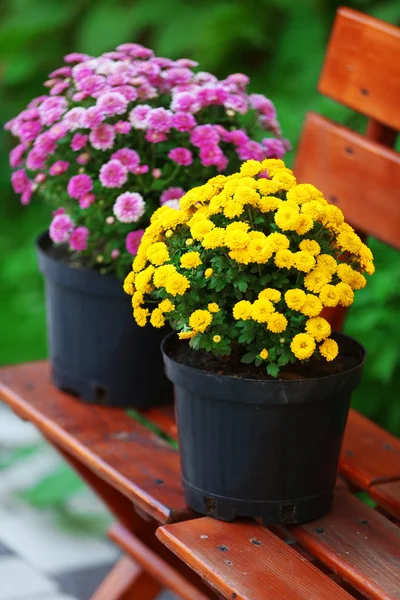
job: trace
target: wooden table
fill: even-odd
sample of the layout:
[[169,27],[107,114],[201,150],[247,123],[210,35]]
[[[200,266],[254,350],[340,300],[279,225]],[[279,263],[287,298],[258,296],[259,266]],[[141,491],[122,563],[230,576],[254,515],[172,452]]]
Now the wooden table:
[[[146,412],[144,416],[152,425],[153,431],[122,410],[86,404],[54,388],[50,382],[48,362],[35,362],[0,369],[0,396],[23,419],[31,421],[105,503],[117,518],[108,535],[124,550],[124,555],[94,595],[92,600],[146,600],[154,597],[165,586],[183,599],[192,600],[221,597],[240,600],[336,600],[365,597],[382,600],[400,600],[400,441],[354,411],[350,413],[340,463],[340,475],[333,510],[330,514],[309,524],[285,528],[275,527],[267,528],[249,520],[226,523],[198,515],[185,505],[180,479],[179,452],[165,437],[176,439],[177,433],[172,406]],[[376,510],[360,501],[355,494],[364,489],[377,504]]]

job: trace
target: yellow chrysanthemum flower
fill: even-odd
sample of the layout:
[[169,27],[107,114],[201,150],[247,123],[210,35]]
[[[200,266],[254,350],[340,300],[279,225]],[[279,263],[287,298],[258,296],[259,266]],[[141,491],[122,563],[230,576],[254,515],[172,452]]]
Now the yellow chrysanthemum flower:
[[279,207],[274,216],[274,220],[277,226],[283,231],[288,231],[295,230],[299,222],[300,214],[298,210],[293,205],[286,203],[281,203],[283,204]]
[[293,266],[294,262],[294,254],[289,250],[281,249],[283,250],[278,250],[275,256],[274,261],[275,265],[279,268],[284,268],[289,269]]
[[309,273],[304,277],[304,285],[307,290],[314,293],[319,293],[326,284],[330,283],[332,276],[325,270],[317,266],[316,268]]
[[340,294],[335,285],[326,284],[321,290],[319,294],[319,297],[324,307],[336,307],[340,299]]
[[163,302],[162,300],[158,306],[158,308],[164,313],[168,313],[174,310],[175,309],[175,305],[168,299],[164,299]]
[[143,302],[144,298],[143,293],[137,291],[133,293],[132,300],[132,308],[136,308],[140,307]]
[[319,202],[314,200],[301,206],[301,213],[311,217],[314,221],[323,219],[325,215],[325,207]]
[[251,240],[247,248],[250,261],[255,262],[261,264],[265,264],[271,257],[273,253],[271,246],[266,236],[263,233],[261,236]]
[[311,294],[306,294],[305,302],[300,310],[301,313],[309,317],[313,317],[317,316],[322,312],[323,306],[321,300],[317,297]]
[[264,348],[260,351],[259,355],[262,360],[267,360],[269,355],[268,349]]
[[231,232],[229,231],[238,230],[243,231],[247,233],[250,228],[249,224],[243,221],[235,221],[226,226],[226,232]]
[[194,244],[194,240],[192,238],[188,238],[185,243],[186,246],[189,247],[193,245]]
[[229,253],[229,257],[233,260],[240,264],[248,265],[251,261],[252,262],[248,249],[244,249],[232,250]]
[[255,160],[247,160],[241,165],[240,169],[240,173],[245,176],[252,177],[256,175],[262,170],[262,166],[260,162]]
[[272,177],[273,181],[277,183],[280,189],[285,190],[289,190],[296,185],[296,179],[292,171],[287,168],[279,169],[276,174]]
[[207,268],[204,273],[205,277],[207,278],[211,277],[213,273],[213,269],[211,268]]
[[205,235],[202,241],[202,246],[206,249],[214,249],[218,247],[222,247],[224,245],[225,235],[225,228],[216,227]]
[[329,362],[335,359],[338,354],[339,350],[337,342],[335,340],[328,338],[319,346],[319,350],[322,356]]
[[175,233],[171,230],[167,230],[165,233],[165,237],[168,239],[172,237],[174,234]]
[[290,346],[291,350],[297,359],[304,360],[310,358],[314,352],[316,347],[315,341],[313,337],[306,333],[300,333],[295,336],[292,341]]
[[133,294],[135,290],[134,283],[135,278],[135,274],[134,272],[130,272],[125,278],[123,285],[123,289],[128,295],[132,295]]
[[208,311],[212,313],[216,313],[219,312],[220,308],[218,304],[214,302],[213,303],[209,303],[207,309],[208,307]]
[[178,273],[174,273],[168,277],[165,282],[165,288],[167,292],[173,296],[182,295],[186,292],[186,290],[190,288],[190,283],[188,279],[184,276]]
[[146,257],[141,254],[138,253],[134,259],[132,264],[132,268],[135,273],[137,273],[143,270],[147,262]]
[[343,231],[338,234],[336,240],[337,245],[343,250],[341,251],[347,251],[353,254],[358,254],[359,250],[360,252],[362,242],[358,235],[354,233],[350,233]]
[[216,343],[220,343],[222,339],[220,335],[214,335],[213,338],[213,342]]
[[293,254],[295,268],[300,271],[305,273],[309,273],[314,267],[316,263],[314,256],[310,253],[301,250]]
[[308,319],[306,323],[306,329],[307,333],[311,335],[315,340],[319,342],[323,340],[328,337],[331,333],[331,327],[328,321],[322,317],[313,317]]
[[157,242],[148,247],[146,252],[146,256],[149,261],[156,266],[161,266],[170,259],[167,246],[162,242]]
[[281,299],[281,293],[279,290],[272,288],[265,288],[265,289],[261,291],[258,295],[259,300],[260,299],[266,299],[276,303],[277,302]]
[[239,229],[232,229],[234,230],[227,231],[225,237],[225,246],[232,250],[238,250],[247,248],[248,245],[251,239],[247,233]]
[[314,223],[313,219],[309,216],[305,214],[300,214],[298,218],[298,220],[297,225],[295,230],[298,235],[303,235],[309,232],[314,227]]
[[306,301],[307,295],[303,290],[295,288],[287,291],[284,296],[285,301],[288,307],[293,310],[300,311],[304,305]]
[[338,264],[337,263],[334,257],[331,256],[327,254],[320,254],[317,258],[317,267],[322,269],[326,271],[329,275],[333,276],[336,273]]
[[213,318],[212,314],[208,310],[204,310],[198,309],[191,314],[189,318],[189,325],[193,331],[203,333],[211,323]]
[[352,288],[347,283],[341,282],[336,285],[336,289],[339,294],[339,304],[344,307],[348,307],[352,305],[354,301],[354,293]]
[[151,325],[156,328],[160,328],[164,326],[165,324],[165,319],[163,313],[159,308],[155,308],[152,312],[151,314],[150,321]]
[[237,320],[249,320],[251,317],[252,310],[252,306],[250,302],[246,300],[243,300],[236,303],[233,308],[233,317]]
[[155,270],[154,266],[150,265],[146,268],[146,269],[137,274],[135,278],[135,283],[136,289],[140,292],[145,292],[146,288],[150,281]]
[[274,333],[281,333],[286,330],[288,322],[285,316],[280,313],[276,312],[268,317],[267,322],[267,329]]
[[210,232],[215,226],[213,222],[207,219],[203,219],[195,223],[191,228],[191,233],[192,237],[196,240],[200,240],[200,241],[204,238],[206,234]]
[[256,186],[259,192],[264,195],[267,196],[275,194],[279,189],[279,185],[275,182],[274,183],[271,179],[261,178],[256,182]]
[[180,261],[180,266],[183,268],[192,269],[190,268],[195,268],[200,265],[202,264],[202,263],[199,252],[195,251],[191,251],[186,253],[181,256]]
[[268,173],[269,177],[273,177],[276,173],[282,169],[286,169],[286,166],[283,160],[279,159],[270,158],[268,159],[264,159],[261,163],[261,171],[265,171],[264,170],[268,171]]
[[233,201],[228,202],[224,208],[223,212],[225,216],[229,219],[234,219],[235,217],[239,217],[244,211],[244,205],[241,203],[237,201],[231,200]]
[[341,226],[344,222],[344,216],[342,211],[337,207],[333,205],[327,205],[324,211],[325,217],[324,215],[323,223],[326,227],[330,228],[334,227],[337,228]]
[[165,283],[168,277],[177,272],[174,265],[168,264],[169,265],[164,265],[156,269],[153,276],[153,283],[156,288],[165,287]]
[[251,308],[251,318],[255,321],[261,323],[267,323],[269,316],[273,313],[275,309],[271,301],[263,299],[257,299],[253,304]]
[[134,317],[136,322],[140,327],[144,327],[146,325],[148,316],[149,316],[149,311],[148,309],[144,309],[140,307],[138,307],[134,309],[133,314]]
[[299,204],[309,203],[310,202],[317,199],[323,199],[323,193],[314,186],[310,184],[298,184],[287,192],[287,200],[293,200]]
[[242,205],[246,205],[247,204],[255,207],[260,199],[260,196],[255,190],[250,187],[246,185],[240,185],[233,195],[233,202],[236,202]]
[[265,197],[261,197],[259,201],[258,202],[258,206],[260,210],[264,213],[266,213],[277,210],[283,204],[281,200],[280,199],[273,196],[267,196]]
[[275,232],[268,235],[267,238],[273,252],[277,252],[279,250],[284,250],[288,249],[290,245],[290,241],[288,237],[280,232]]
[[181,340],[185,340],[194,338],[197,334],[197,332],[187,330],[189,331],[183,331],[178,333],[178,338]]
[[299,246],[300,250],[307,252],[315,256],[319,255],[321,251],[320,245],[314,240],[307,239],[303,239],[300,243]]
[[364,276],[351,268],[349,265],[343,263],[338,265],[337,269],[337,273],[342,282],[347,283],[354,290],[358,290],[366,286],[366,280]]

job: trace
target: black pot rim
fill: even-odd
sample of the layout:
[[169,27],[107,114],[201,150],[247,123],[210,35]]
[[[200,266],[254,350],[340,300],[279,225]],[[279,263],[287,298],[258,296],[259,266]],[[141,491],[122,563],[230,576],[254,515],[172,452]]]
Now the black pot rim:
[[328,381],[339,376],[350,374],[360,369],[364,364],[367,354],[365,347],[355,339],[341,332],[333,331],[333,337],[337,336],[350,341],[358,347],[361,359],[354,367],[337,373],[311,378],[306,378],[299,380],[295,379],[291,380],[276,379],[268,380],[249,378],[237,377],[230,375],[220,375],[211,371],[207,371],[183,364],[170,357],[167,352],[166,348],[173,338],[177,336],[176,331],[173,331],[164,338],[161,344],[161,349],[164,359],[178,365],[180,369],[187,373],[194,372],[205,375],[213,375],[223,381],[241,381],[245,383],[254,384],[258,383],[262,384],[269,383],[284,383],[286,388],[287,385],[293,385],[306,384],[311,382]]

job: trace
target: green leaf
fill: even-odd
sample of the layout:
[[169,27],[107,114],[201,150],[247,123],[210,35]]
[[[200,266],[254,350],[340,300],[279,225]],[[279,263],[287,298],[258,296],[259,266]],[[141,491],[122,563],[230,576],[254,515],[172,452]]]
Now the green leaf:
[[248,352],[241,358],[241,362],[246,364],[250,364],[251,363],[255,360],[256,354],[255,352]]
[[241,279],[237,282],[237,286],[239,290],[243,293],[244,293],[247,291],[248,287],[248,285],[246,281],[242,279]]
[[275,378],[278,376],[279,372],[279,367],[276,363],[272,362],[269,362],[267,366],[267,370],[268,374]]

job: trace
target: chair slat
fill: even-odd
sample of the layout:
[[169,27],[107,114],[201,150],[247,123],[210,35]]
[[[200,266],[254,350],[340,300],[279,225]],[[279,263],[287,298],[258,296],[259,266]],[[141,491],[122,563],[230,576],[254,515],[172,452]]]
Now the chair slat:
[[211,586],[228,598],[239,600],[266,600],[266,598],[276,598],[280,600],[351,600],[351,596],[284,542],[267,529],[255,523],[249,522],[226,523],[206,517],[182,523],[164,526],[157,530],[157,537],[173,552],[194,570]]
[[311,523],[290,528],[298,541],[311,553],[367,597],[373,600],[400,600],[400,529],[384,517],[346,492],[336,493],[332,511],[326,516]]
[[362,231],[400,249],[400,157],[398,153],[330,121],[315,113],[309,113],[304,126],[294,168],[298,182],[311,182],[322,191],[327,199],[342,209],[348,222],[358,230]]
[[347,479],[362,489],[367,490],[372,485],[400,479],[400,440],[383,429],[358,412],[351,409],[346,427],[341,455],[339,463],[339,472]]
[[320,92],[396,130],[400,130],[400,111],[398,110],[400,93],[400,30],[396,27],[347,8],[340,8],[337,13],[318,86]]
[[400,521],[400,480],[396,481],[374,485],[369,490],[369,495],[377,502],[379,506],[396,519]]

